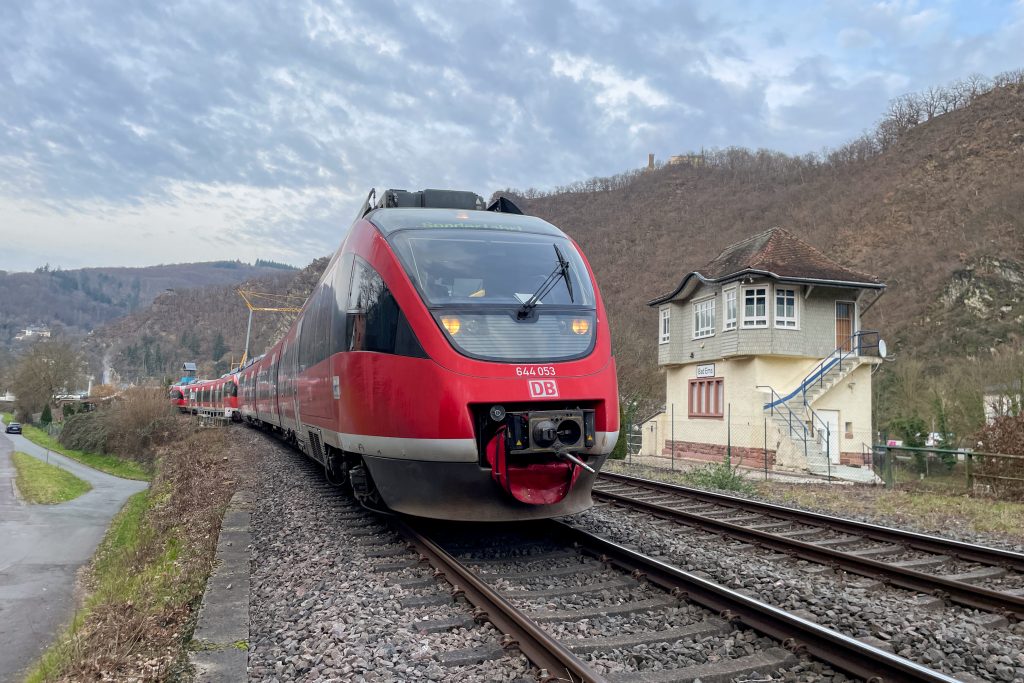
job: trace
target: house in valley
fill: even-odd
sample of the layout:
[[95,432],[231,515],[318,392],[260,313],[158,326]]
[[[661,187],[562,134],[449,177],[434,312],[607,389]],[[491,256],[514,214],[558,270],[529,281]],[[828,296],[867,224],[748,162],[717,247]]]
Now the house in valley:
[[642,424],[643,454],[720,462],[728,454],[733,464],[833,475],[856,480],[872,480],[868,462],[872,440],[872,373],[886,353],[878,333],[861,329],[861,315],[880,297],[886,286],[874,276],[846,267],[784,229],[773,228],[730,246],[704,267],[685,275],[672,290],[648,303],[658,310],[658,361],[666,380],[666,411]]

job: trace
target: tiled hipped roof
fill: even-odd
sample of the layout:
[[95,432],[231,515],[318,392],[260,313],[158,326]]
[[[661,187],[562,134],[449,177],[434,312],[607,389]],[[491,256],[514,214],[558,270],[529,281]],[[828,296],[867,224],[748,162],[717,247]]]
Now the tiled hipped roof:
[[801,240],[784,228],[775,227],[728,247],[712,261],[697,271],[707,279],[717,280],[749,270],[769,272],[781,278],[817,279],[843,282],[880,284],[879,280],[873,276],[842,266],[811,245]]
[[881,289],[885,285],[876,277],[841,265],[814,247],[798,238],[786,229],[775,227],[728,247],[705,266],[687,275],[675,290],[651,301],[651,305],[662,303],[678,295],[690,279],[697,276],[701,281],[722,282],[736,279],[748,273],[767,275],[782,280],[816,282]]

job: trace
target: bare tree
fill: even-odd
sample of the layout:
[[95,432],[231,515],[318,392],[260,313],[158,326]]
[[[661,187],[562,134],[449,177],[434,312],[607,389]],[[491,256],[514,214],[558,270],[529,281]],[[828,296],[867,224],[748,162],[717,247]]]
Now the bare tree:
[[20,416],[28,416],[41,410],[58,395],[76,388],[82,374],[83,359],[77,351],[67,342],[52,339],[38,342],[22,357],[15,368],[12,383],[12,389],[16,396],[16,407]]

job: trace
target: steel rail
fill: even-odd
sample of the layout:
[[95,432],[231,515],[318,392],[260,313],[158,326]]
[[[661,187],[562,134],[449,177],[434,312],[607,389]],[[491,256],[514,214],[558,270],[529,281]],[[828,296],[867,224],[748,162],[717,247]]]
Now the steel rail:
[[643,511],[665,519],[679,521],[704,530],[753,544],[771,548],[803,559],[879,580],[902,588],[946,598],[958,604],[1018,619],[1024,619],[1024,598],[921,572],[794,539],[654,503],[594,489],[593,497]]
[[738,508],[789,520],[814,525],[824,525],[831,529],[880,541],[900,543],[914,549],[933,553],[950,555],[957,559],[1024,572],[1024,554],[1006,550],[973,544],[885,526],[841,518],[760,501],[615,473],[601,472],[600,479],[682,495],[709,503]]
[[629,572],[640,572],[646,580],[667,590],[678,596],[720,613],[725,619],[738,621],[753,629],[778,640],[794,653],[806,653],[848,673],[870,682],[906,682],[953,683],[956,679],[852,638],[736,592],[563,522],[553,521],[566,540],[577,544],[585,552]]
[[446,580],[472,604],[477,608],[477,616],[487,619],[499,630],[510,638],[505,647],[516,646],[541,672],[541,681],[562,681],[566,675],[571,682],[596,683],[608,683],[606,679],[577,657],[567,648],[541,628],[538,624],[517,609],[439,545],[401,519],[395,517],[393,522],[399,531],[408,539],[433,567],[443,574]]

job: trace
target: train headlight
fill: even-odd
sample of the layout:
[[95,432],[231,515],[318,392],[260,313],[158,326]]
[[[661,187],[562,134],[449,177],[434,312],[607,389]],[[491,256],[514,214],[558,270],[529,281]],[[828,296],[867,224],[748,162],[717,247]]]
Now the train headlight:
[[443,316],[441,321],[448,333],[453,336],[460,332],[462,324],[459,318],[451,316]]
[[584,335],[588,333],[590,328],[590,324],[589,320],[577,318],[579,319],[573,319],[572,324],[572,330],[575,335]]

